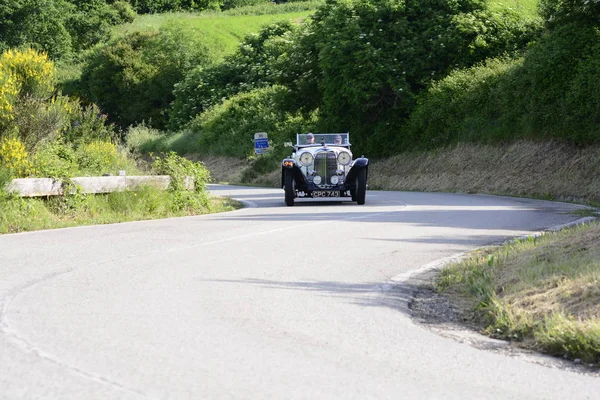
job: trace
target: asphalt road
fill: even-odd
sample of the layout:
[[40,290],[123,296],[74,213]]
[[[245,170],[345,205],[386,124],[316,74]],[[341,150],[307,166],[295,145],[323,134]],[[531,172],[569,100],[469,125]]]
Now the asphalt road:
[[600,377],[561,370],[483,350],[435,334],[412,322],[408,306],[408,291],[402,277],[435,260],[504,239],[576,220],[574,205],[490,196],[368,191],[366,206],[345,202],[312,203],[300,199],[293,208],[284,206],[282,190],[212,186],[214,193],[238,197],[251,207],[223,214],[34,232],[0,236],[0,399],[596,399],[600,398]]

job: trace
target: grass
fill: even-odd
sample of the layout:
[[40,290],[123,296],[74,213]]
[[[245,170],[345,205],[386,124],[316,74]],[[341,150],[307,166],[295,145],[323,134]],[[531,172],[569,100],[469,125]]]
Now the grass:
[[475,252],[466,261],[444,268],[435,283],[437,290],[444,293],[456,304],[461,304],[465,311],[474,311],[474,319],[488,335],[514,341],[525,347],[554,355],[596,364],[600,364],[600,245],[600,222],[510,243],[496,249],[487,249]]
[[133,192],[116,192],[103,195],[76,195],[60,197],[40,198],[25,198],[6,196],[0,197],[0,234],[86,225],[115,223],[120,222],[187,216],[229,211],[240,208],[242,204],[234,200],[208,196],[204,193],[162,191],[151,187],[147,187],[139,191]]
[[221,13],[194,13],[184,12],[140,15],[132,23],[116,26],[113,32],[113,38],[117,38],[133,32],[150,31],[158,30],[161,26],[175,21],[180,24],[190,27],[199,32],[205,39],[209,47],[213,51],[212,58],[219,59],[226,55],[233,53],[239,44],[247,34],[259,31],[263,26],[276,21],[285,20],[293,20],[299,23],[313,13],[320,2],[306,2],[289,4],[305,4],[305,9],[299,8],[299,11],[284,12],[289,8],[277,8],[277,5],[267,6],[269,10],[283,12],[271,14],[267,13],[259,15],[235,15],[234,11],[241,14],[245,10],[237,9]]
[[539,18],[539,14],[538,10],[539,0],[494,0],[488,2],[490,8],[494,11],[506,10],[507,9],[512,10],[516,12],[520,15],[528,19],[532,19]]

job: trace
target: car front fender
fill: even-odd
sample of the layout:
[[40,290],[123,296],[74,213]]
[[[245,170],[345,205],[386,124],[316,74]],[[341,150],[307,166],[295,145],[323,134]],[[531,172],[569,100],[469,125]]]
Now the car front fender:
[[357,171],[365,169],[368,177],[368,170],[369,162],[368,158],[362,157],[355,159],[347,175],[346,180],[349,186],[354,186],[354,182],[356,178]]
[[294,176],[295,182],[296,180],[297,185],[305,186],[307,183],[303,173],[297,163],[294,159],[283,159],[281,166],[281,187],[283,188],[285,184],[285,177],[286,171],[290,171]]

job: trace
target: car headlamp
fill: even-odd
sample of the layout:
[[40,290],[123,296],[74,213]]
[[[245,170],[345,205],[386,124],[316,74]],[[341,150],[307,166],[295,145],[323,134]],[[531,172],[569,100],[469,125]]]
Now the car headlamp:
[[313,183],[317,185],[321,184],[322,180],[321,176],[317,175],[313,177]]
[[339,180],[338,176],[334,176],[336,175],[332,176],[330,180],[331,182],[331,184],[336,185],[338,184]]
[[304,152],[300,155],[299,160],[302,165],[310,165],[312,164],[314,159],[313,155],[309,152]]
[[337,158],[339,164],[345,166],[349,164],[350,164],[352,157],[348,152],[343,151],[341,152],[340,152]]

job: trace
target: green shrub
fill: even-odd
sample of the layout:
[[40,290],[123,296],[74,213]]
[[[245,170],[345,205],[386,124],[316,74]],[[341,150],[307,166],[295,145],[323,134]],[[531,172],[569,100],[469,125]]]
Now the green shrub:
[[75,152],[70,144],[59,141],[53,141],[44,144],[37,149],[33,158],[32,175],[37,177],[56,178],[71,178],[76,176],[78,171],[77,158]]
[[574,22],[581,24],[600,24],[600,2],[593,0],[540,0],[540,8],[541,14],[547,22],[549,26],[553,27]]
[[169,126],[171,130],[179,130],[186,123],[201,112],[235,94],[271,85],[274,81],[274,65],[279,57],[284,54],[288,46],[288,35],[295,30],[295,25],[288,21],[282,21],[264,26],[258,34],[251,34],[247,35],[235,53],[227,57],[220,64],[206,68],[198,68],[193,71],[180,83],[175,85],[173,105],[169,111]]
[[13,121],[19,136],[29,151],[33,151],[43,143],[57,139],[61,134],[69,126],[69,115],[64,106],[63,98],[59,97],[53,101],[43,101],[39,99],[28,98],[21,100],[15,108],[15,117]]
[[315,129],[315,119],[303,117],[300,113],[290,113],[283,110],[279,107],[282,97],[287,96],[287,89],[280,86],[274,86],[236,95],[222,103],[206,111],[193,120],[186,130],[186,134],[198,140],[198,152],[205,154],[215,154],[238,157],[245,157],[253,152],[253,137],[256,132],[267,132],[272,143],[280,145],[284,142],[294,140],[295,134]]
[[518,137],[556,139],[579,145],[586,145],[600,142],[600,62],[600,31],[594,27],[570,24],[556,27],[532,46],[519,61],[501,60],[490,60],[486,64],[466,70],[456,71],[434,85],[423,95],[398,140],[401,148],[432,148],[459,141],[499,142],[511,140]]
[[72,38],[65,24],[65,19],[74,9],[73,5],[63,0],[17,0],[4,2],[0,10],[0,24],[1,40],[9,47],[14,48],[22,46],[28,46],[46,53],[53,59],[68,57],[72,54]]
[[84,144],[78,147],[75,153],[79,169],[78,174],[86,176],[99,176],[107,174],[116,175],[121,170],[126,170],[130,164],[127,160],[127,156],[113,143],[104,141],[94,141]]
[[173,152],[169,152],[163,156],[155,156],[152,167],[155,173],[171,176],[170,190],[174,192],[186,192],[186,185],[190,176],[194,186],[194,192],[199,193],[205,193],[206,189],[206,185],[210,180],[210,173],[201,162],[194,162],[180,156]]
[[144,121],[150,126],[160,128],[164,127],[166,120],[164,113],[173,99],[172,91],[175,83],[179,82],[188,71],[195,67],[209,64],[208,51],[201,37],[188,27],[174,23],[164,27],[158,33],[133,33],[93,52],[83,69],[80,84],[81,93],[89,100],[99,105],[108,115],[109,120],[123,127]]
[[152,143],[161,137],[161,131],[151,128],[144,124],[141,124],[137,126],[130,126],[125,135],[127,148],[132,152],[140,154],[144,153],[148,153],[152,151],[162,150],[164,149],[157,149],[152,147]]
[[116,1],[109,5],[114,9],[115,13],[112,20],[112,25],[117,25],[126,23],[130,23],[134,21],[137,14],[131,5],[131,4],[125,1]]
[[397,147],[404,148],[430,149],[462,141],[474,141],[487,142],[508,139],[519,133],[515,129],[521,117],[515,89],[511,85],[511,77],[522,73],[522,60],[492,59],[483,64],[472,68],[454,71],[445,78],[435,83],[420,96],[418,103],[397,139]]
[[298,1],[276,4],[272,2],[261,2],[255,5],[241,6],[224,10],[222,14],[231,16],[242,15],[261,15],[278,14],[295,13],[305,11],[314,10],[324,3],[324,0],[310,0],[306,1]]
[[579,63],[593,53],[593,48],[600,39],[600,32],[595,28],[573,24],[558,27],[540,40],[536,45],[532,47],[525,57],[523,75],[519,87],[528,89],[522,93],[525,102],[523,111],[527,114],[531,134],[556,137],[564,137],[570,135],[570,129],[564,126],[564,117],[566,116],[565,97],[571,86],[577,72]]
[[587,56],[584,56],[575,69],[575,75],[571,81],[566,93],[565,100],[565,107],[564,124],[569,127],[569,136],[570,140],[577,144],[585,144],[596,143],[600,141],[600,39]]
[[86,106],[82,106],[79,102],[73,102],[70,112],[70,125],[63,135],[65,139],[76,146],[94,141],[112,141],[116,139],[116,134],[114,130],[114,126],[108,123],[106,114],[101,113],[100,109],[94,104]]
[[0,8],[0,39],[5,47],[30,47],[46,53],[54,60],[71,58],[75,52],[92,47],[96,44],[105,41],[110,37],[111,25],[119,24],[131,18],[131,7],[119,0],[110,6],[105,0],[14,0],[4,2]]
[[0,204],[7,195],[6,191],[5,190],[6,185],[11,182],[14,178],[14,177],[13,173],[11,169],[5,166],[0,163]]

